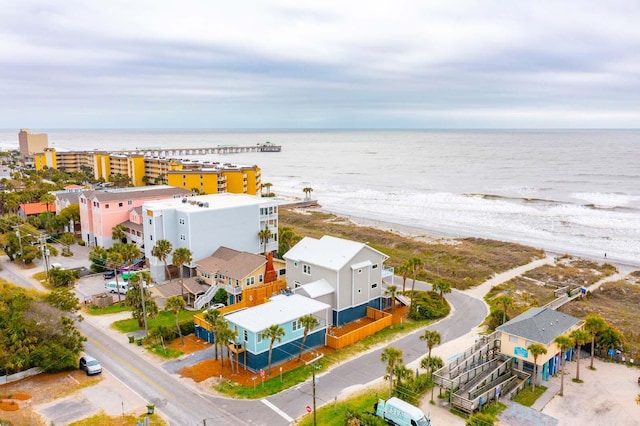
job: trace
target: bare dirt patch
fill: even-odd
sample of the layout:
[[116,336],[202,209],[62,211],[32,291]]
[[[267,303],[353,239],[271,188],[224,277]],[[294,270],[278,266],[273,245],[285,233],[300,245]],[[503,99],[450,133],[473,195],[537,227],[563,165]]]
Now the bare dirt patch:
[[202,350],[207,348],[212,345],[208,342],[197,337],[193,334],[189,334],[191,335],[184,336],[184,343],[183,345],[179,337],[164,346],[168,348],[188,354]]
[[102,380],[100,376],[89,377],[83,372],[79,370],[50,374],[45,373],[12,383],[0,386],[0,394],[2,398],[11,397],[11,401],[15,402],[19,409],[15,411],[2,411],[2,419],[17,425],[44,425],[45,423],[39,414],[33,411],[33,406],[51,401],[68,395],[80,389],[97,383]]

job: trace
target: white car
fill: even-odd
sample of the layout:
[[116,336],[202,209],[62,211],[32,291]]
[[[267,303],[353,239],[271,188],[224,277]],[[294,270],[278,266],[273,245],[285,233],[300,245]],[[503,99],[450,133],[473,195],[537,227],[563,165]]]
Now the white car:
[[216,303],[212,305],[206,310],[214,310],[222,308],[227,306],[221,303]]
[[84,371],[85,371],[88,376],[95,374],[99,374],[102,372],[102,368],[99,362],[94,358],[90,356],[86,355],[81,357],[79,363],[79,368]]

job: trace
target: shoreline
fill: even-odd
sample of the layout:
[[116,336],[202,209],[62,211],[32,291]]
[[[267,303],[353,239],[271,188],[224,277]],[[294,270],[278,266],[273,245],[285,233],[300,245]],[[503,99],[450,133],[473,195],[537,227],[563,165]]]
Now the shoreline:
[[[444,231],[399,223],[388,220],[387,221],[344,213],[325,208],[320,205],[316,210],[325,213],[329,213],[348,220],[357,226],[369,227],[394,233],[398,235],[419,240],[428,243],[433,243],[450,244],[457,240],[467,238],[482,238],[486,239],[499,240],[495,238],[481,235],[464,235],[444,232]],[[501,241],[506,241],[542,249],[547,254],[553,256],[561,256],[567,254],[573,257],[587,259],[601,263],[605,262],[613,265],[622,273],[627,274],[636,270],[640,270],[640,260],[636,263],[610,258],[599,257],[589,253],[583,253],[578,250],[574,250],[566,251],[551,247],[539,246],[527,242],[519,241],[515,239],[502,239]]]

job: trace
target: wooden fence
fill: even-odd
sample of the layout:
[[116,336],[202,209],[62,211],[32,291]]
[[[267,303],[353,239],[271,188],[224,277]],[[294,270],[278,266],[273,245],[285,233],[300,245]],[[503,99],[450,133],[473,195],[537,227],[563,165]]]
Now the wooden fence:
[[367,307],[367,317],[375,321],[339,337],[328,334],[327,337],[327,346],[336,349],[340,349],[356,342],[385,328],[392,325],[392,315],[370,307]]

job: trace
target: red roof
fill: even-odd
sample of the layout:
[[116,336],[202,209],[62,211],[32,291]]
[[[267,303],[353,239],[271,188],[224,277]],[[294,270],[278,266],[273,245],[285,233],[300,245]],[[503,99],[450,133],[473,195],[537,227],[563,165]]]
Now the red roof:
[[[20,203],[20,207],[24,213],[24,214],[28,216],[42,213],[47,212],[47,207],[46,203],[41,203]],[[51,203],[49,206],[49,211],[53,211],[56,207]]]
[[64,187],[64,189],[68,190],[75,189],[84,189],[84,187],[80,185],[75,184],[71,184]]

